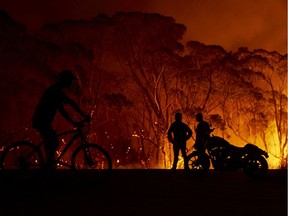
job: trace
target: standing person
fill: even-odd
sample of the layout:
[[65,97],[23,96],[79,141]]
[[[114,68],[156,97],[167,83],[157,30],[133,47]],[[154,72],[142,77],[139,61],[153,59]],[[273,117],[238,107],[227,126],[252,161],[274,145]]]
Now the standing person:
[[195,127],[196,136],[196,140],[194,146],[195,149],[198,150],[204,150],[206,142],[207,142],[210,137],[210,135],[211,131],[209,123],[203,120],[203,116],[201,113],[197,113],[196,116],[196,120],[198,123],[196,129]]
[[186,142],[192,135],[192,131],[187,124],[183,123],[182,120],[182,114],[180,113],[176,113],[175,116],[175,120],[171,125],[169,128],[168,133],[168,139],[173,145],[174,158],[173,163],[172,170],[176,170],[177,165],[178,161],[179,150],[181,150],[182,156],[184,160],[185,169],[189,169],[186,166]]
[[34,112],[32,122],[32,126],[39,132],[42,137],[44,143],[44,147],[46,156],[46,161],[47,169],[52,170],[56,168],[55,159],[55,155],[58,145],[59,145],[56,133],[52,126],[52,123],[57,112],[58,111],[67,121],[76,126],[81,123],[73,121],[64,107],[64,104],[68,104],[83,117],[85,117],[84,113],[75,102],[66,95],[63,90],[71,87],[73,82],[76,78],[70,70],[64,70],[59,74],[58,81],[46,89],[37,106]]

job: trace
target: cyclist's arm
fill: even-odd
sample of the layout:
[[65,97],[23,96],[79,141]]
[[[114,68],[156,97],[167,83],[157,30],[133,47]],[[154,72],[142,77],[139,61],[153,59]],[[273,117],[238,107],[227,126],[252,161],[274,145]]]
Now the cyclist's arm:
[[208,122],[206,122],[205,125],[205,133],[209,135],[213,130],[211,132],[211,130],[210,126]]
[[76,125],[76,122],[72,120],[72,119],[62,104],[59,106],[59,111],[62,116],[69,122],[74,125],[75,123]]
[[173,143],[173,139],[172,135],[173,131],[173,127],[171,125],[170,127],[167,134],[168,136],[168,138],[169,142]]
[[63,102],[70,105],[72,108],[73,106],[73,109],[79,113],[82,117],[85,117],[85,113],[81,110],[77,103],[65,95],[63,95]]

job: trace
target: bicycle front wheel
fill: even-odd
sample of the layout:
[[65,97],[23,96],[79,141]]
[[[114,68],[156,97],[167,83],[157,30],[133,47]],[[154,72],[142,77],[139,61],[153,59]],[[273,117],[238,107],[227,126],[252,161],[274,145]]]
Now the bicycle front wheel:
[[102,147],[95,144],[88,144],[81,146],[76,149],[72,156],[72,169],[74,169],[77,173],[79,177],[83,180],[91,182],[96,182],[107,179],[110,176],[112,168],[112,161],[110,155]]
[[202,174],[208,171],[210,166],[210,161],[208,155],[205,153],[197,151],[195,151],[193,152],[187,156],[187,168],[188,166],[189,170],[192,170],[198,173]]
[[42,155],[39,149],[33,144],[29,142],[24,141],[20,141],[12,144],[4,149],[3,153],[0,159],[0,170],[3,177],[5,179],[12,183],[26,182],[35,178],[40,172],[41,168],[43,168],[43,164],[44,164]]

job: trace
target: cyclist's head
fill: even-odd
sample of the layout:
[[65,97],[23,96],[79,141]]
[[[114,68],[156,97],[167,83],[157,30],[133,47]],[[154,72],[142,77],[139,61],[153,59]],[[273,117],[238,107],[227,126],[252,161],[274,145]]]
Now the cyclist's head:
[[182,121],[182,114],[178,112],[175,114],[175,120],[178,121]]
[[59,74],[59,82],[63,83],[66,86],[70,86],[72,84],[73,80],[77,80],[77,79],[74,75],[71,70],[66,69],[62,70]]
[[196,121],[200,122],[201,121],[203,120],[203,115],[201,113],[197,113],[196,116]]

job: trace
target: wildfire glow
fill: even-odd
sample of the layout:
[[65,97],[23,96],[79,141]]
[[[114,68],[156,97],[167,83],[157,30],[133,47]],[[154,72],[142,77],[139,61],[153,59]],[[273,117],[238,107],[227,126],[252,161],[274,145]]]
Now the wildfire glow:
[[[265,147],[263,143],[260,139],[259,142],[255,143],[258,147],[268,152],[269,157],[265,159],[267,160],[269,169],[279,169],[281,165],[281,152],[280,147],[279,140],[276,133],[276,128],[273,128],[273,130],[270,129],[271,132],[266,134],[267,149],[265,149]],[[164,145],[163,149],[165,150],[165,155],[163,156],[163,160],[162,164],[159,165],[159,168],[165,169],[169,169],[172,167],[173,155],[172,145],[167,141]],[[178,155],[178,160],[177,169],[183,169],[184,167],[184,160],[180,153],[179,157]],[[230,140],[227,140],[234,145],[234,144],[241,143],[243,143],[238,140],[234,139]],[[284,150],[284,157],[287,157],[287,146]],[[191,143],[188,142],[187,145],[189,147]],[[239,147],[243,147],[245,145],[241,146],[239,144]],[[187,154],[191,153],[192,152],[188,152]]]
[[[269,158],[267,159],[269,167],[269,169],[276,169],[280,167],[281,165],[281,156],[279,140],[276,133],[276,130],[273,130],[269,135],[267,140],[268,140],[267,142],[269,146],[268,148],[268,152]],[[287,148],[288,147],[284,148],[284,157],[287,157]]]

